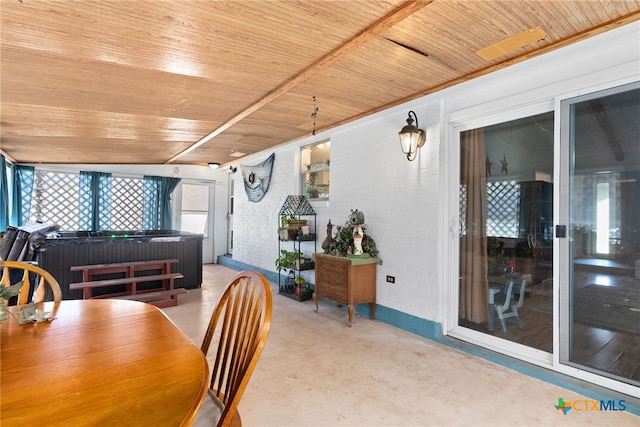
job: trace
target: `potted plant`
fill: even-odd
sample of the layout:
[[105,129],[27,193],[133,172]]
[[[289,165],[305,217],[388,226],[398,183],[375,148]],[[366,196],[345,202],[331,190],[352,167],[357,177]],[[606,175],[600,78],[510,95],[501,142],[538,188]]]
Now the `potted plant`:
[[292,216],[287,220],[288,234],[289,240],[295,240],[298,236],[299,231],[300,231],[302,226],[307,226],[307,219],[298,219]]
[[282,271],[294,267],[299,258],[302,256],[301,252],[298,250],[293,251],[289,251],[285,249],[280,250],[280,255],[275,261],[276,270],[280,273]]
[[279,238],[284,241],[288,240],[289,236],[288,231],[287,233],[288,227],[288,221],[296,218],[290,215],[283,215],[281,216],[280,217],[280,225],[277,230],[278,230]]
[[[354,236],[354,232],[353,215],[351,215],[343,226],[336,226],[337,231],[335,237],[333,237],[327,247],[325,248],[324,253],[340,256],[346,256],[350,255],[355,247]],[[379,252],[376,244],[373,238],[369,234],[365,233],[363,234],[361,243],[363,254],[363,256],[369,256],[373,257],[377,256]],[[365,224],[356,226],[363,230],[365,229]],[[355,222],[359,222],[359,218],[357,218]]]
[[304,277],[300,276],[298,276],[294,279],[295,287],[295,296],[300,296],[301,290],[306,281],[305,281]]

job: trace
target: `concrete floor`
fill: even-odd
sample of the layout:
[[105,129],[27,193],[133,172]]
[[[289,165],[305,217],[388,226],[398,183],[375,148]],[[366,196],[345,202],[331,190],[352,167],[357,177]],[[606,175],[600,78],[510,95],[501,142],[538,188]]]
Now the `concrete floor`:
[[[347,327],[346,311],[328,303],[321,303],[319,313],[314,313],[315,305],[311,300],[302,303],[277,295],[277,285],[272,285],[274,307],[271,331],[263,353],[239,407],[244,426],[557,426],[639,426],[640,418],[628,412],[570,410],[566,416],[554,408],[560,397],[569,402],[589,398],[376,321],[355,314],[352,328]],[[179,297],[179,305],[163,310],[199,347],[210,316],[226,284],[236,271],[220,265],[204,265],[203,287]]]

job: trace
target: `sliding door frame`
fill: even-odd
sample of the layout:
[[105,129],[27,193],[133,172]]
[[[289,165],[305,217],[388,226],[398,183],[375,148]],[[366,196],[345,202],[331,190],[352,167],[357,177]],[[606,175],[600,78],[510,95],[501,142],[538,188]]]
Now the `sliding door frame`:
[[[568,310],[560,310],[561,303],[566,305],[568,300],[567,287],[553,286],[553,352],[549,353],[511,342],[507,340],[459,326],[459,262],[460,258],[459,249],[460,226],[459,209],[460,160],[460,134],[464,131],[550,111],[554,111],[554,175],[553,224],[569,224],[568,212],[569,194],[568,148],[561,138],[561,103],[565,100],[587,93],[595,92],[634,82],[626,78],[620,81],[612,81],[583,90],[566,93],[518,106],[508,105],[508,99],[451,113],[442,113],[441,143],[441,171],[448,171],[442,175],[443,190],[441,194],[442,224],[440,235],[444,255],[441,262],[442,292],[442,334],[539,366],[582,380],[633,396],[639,392],[637,387],[561,363],[560,359],[561,339],[567,339],[566,335],[561,335],[561,326],[567,324]],[[553,237],[553,276],[566,283],[569,278],[569,252],[570,238],[560,238]]]
[[443,272],[444,280],[448,285],[444,292],[444,308],[443,334],[504,354],[547,368],[551,367],[553,363],[552,354],[458,325],[459,315],[459,263],[460,259],[459,244],[461,221],[459,217],[460,155],[460,136],[464,131],[480,128],[553,111],[553,100],[544,100],[517,107],[506,108],[502,104],[495,111],[490,108],[483,108],[478,111],[465,111],[450,115],[444,128],[445,137],[450,143],[443,145],[443,157],[447,163],[442,170],[449,172],[445,181],[448,189],[443,196],[443,204],[447,210],[448,226],[446,232],[442,234],[445,244],[448,261]]
[[[569,362],[569,354],[571,343],[571,336],[570,329],[572,325],[569,309],[561,309],[569,306],[571,299],[571,289],[569,285],[573,279],[570,264],[570,252],[573,241],[570,234],[564,239],[555,239],[558,247],[557,254],[554,247],[554,273],[565,286],[555,286],[554,291],[554,342],[553,370],[630,395],[637,395],[638,387],[612,378],[606,377],[590,370],[580,368],[576,363]],[[590,89],[563,94],[555,99],[555,109],[559,118],[555,124],[555,137],[559,151],[555,157],[555,172],[559,197],[554,200],[554,217],[559,220],[555,223],[567,225],[567,229],[571,223],[570,210],[571,197],[570,186],[573,170],[572,160],[573,156],[573,144],[570,133],[570,106],[582,101],[622,92],[619,88],[632,86],[637,89],[639,82],[626,80],[590,88]]]

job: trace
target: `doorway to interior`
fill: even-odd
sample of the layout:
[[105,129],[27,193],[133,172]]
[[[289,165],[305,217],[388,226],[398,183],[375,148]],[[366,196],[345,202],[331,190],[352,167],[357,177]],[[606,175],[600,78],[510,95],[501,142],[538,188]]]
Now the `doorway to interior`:
[[638,140],[640,133],[640,82],[562,101],[557,111],[545,111],[477,126],[459,126],[455,132],[458,142],[459,229],[456,235],[458,273],[451,305],[456,317],[448,332],[453,335],[521,359],[622,390],[640,386],[640,286],[640,144]]
[[459,206],[461,222],[460,242],[459,325],[477,331],[548,353],[553,353],[553,312],[544,307],[553,307],[553,201],[554,149],[553,140],[554,118],[553,111],[534,115],[474,129],[465,130],[460,133],[460,195]]
[[180,193],[180,230],[203,235],[202,251],[203,263],[214,263],[213,255],[214,251],[213,244],[213,222],[215,182],[203,181],[195,181],[183,180]]

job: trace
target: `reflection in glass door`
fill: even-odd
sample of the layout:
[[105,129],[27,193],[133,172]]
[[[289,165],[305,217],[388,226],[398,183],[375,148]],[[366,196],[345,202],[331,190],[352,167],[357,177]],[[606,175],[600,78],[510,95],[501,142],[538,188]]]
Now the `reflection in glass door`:
[[460,134],[460,262],[459,314],[458,325],[549,353],[553,352],[553,218],[554,118],[553,111],[480,128],[465,131]]
[[567,183],[569,196],[564,218],[568,218],[570,240],[566,249],[568,256],[568,268],[562,281],[569,284],[560,288],[561,337],[560,362],[634,385],[640,385],[640,124],[640,84],[634,84],[576,98],[563,102],[561,145],[569,154]]

